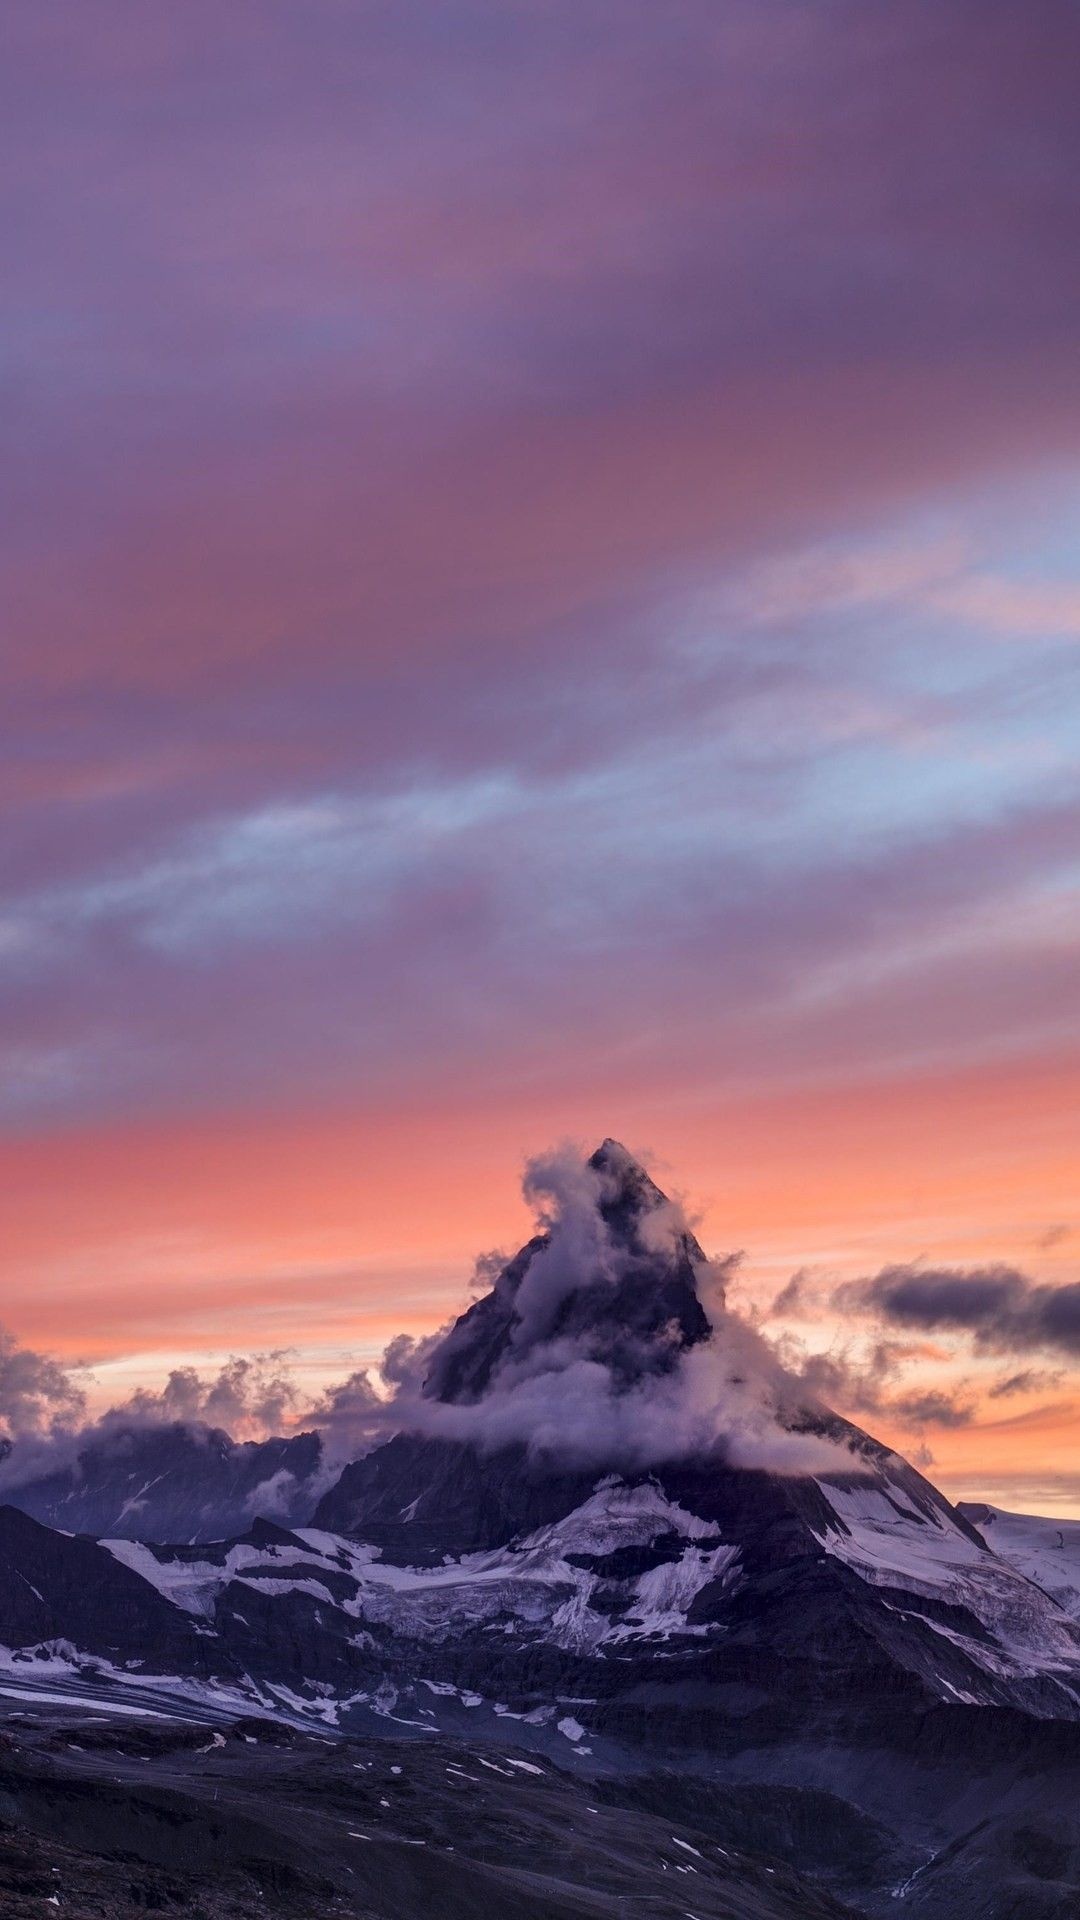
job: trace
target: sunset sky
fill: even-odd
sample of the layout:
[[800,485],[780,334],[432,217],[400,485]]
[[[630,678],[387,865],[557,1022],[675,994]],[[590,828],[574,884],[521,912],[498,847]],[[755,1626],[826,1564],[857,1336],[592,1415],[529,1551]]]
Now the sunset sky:
[[[922,1462],[949,1494],[1080,1515],[1080,685],[1080,113],[1080,13],[1072,2],[704,0],[8,0],[1,25],[4,442],[0,739],[0,1320],[18,1344],[84,1368],[95,1408],[186,1364],[281,1349],[308,1390],[461,1308],[477,1254],[526,1237],[522,1159],[557,1140],[619,1136],[690,1202],[709,1252],[745,1251],[735,1296],[796,1361],[829,1355],[842,1409]],[[943,1286],[1008,1274],[1008,1311],[945,1318]],[[940,1286],[930,1308],[850,1284],[914,1263]]]

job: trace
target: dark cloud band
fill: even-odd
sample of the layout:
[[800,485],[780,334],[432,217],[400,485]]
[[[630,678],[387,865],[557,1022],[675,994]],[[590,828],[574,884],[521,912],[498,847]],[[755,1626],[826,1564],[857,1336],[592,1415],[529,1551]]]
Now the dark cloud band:
[[833,1291],[832,1302],[839,1311],[871,1314],[891,1326],[928,1331],[955,1331],[969,1333],[978,1349],[988,1352],[1031,1351],[1045,1350],[1080,1356],[1080,1281],[1056,1287],[1035,1282],[1018,1269],[1005,1265],[966,1269],[897,1265],[884,1268],[875,1276],[846,1283]]

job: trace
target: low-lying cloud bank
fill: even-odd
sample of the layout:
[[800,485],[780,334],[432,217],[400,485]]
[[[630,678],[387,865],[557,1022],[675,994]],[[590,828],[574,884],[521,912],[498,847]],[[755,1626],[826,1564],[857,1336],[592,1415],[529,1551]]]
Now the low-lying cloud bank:
[[[954,1430],[1001,1418],[992,1405],[1060,1388],[1080,1348],[1080,1287],[1074,1284],[1049,1286],[1004,1263],[970,1268],[944,1268],[914,1262],[884,1267],[879,1273],[839,1284],[825,1272],[799,1269],[758,1317],[769,1329],[776,1350],[786,1368],[826,1402],[856,1417],[869,1417],[906,1430],[920,1441],[928,1429]],[[1006,1363],[995,1379],[982,1369],[957,1377],[957,1364],[994,1358]],[[822,1352],[800,1330],[802,1326],[827,1328],[831,1344]],[[912,1456],[925,1465],[933,1460],[923,1445]],[[928,1378],[927,1369],[945,1368],[945,1377]],[[1047,1364],[1029,1364],[1031,1355],[1045,1355]]]

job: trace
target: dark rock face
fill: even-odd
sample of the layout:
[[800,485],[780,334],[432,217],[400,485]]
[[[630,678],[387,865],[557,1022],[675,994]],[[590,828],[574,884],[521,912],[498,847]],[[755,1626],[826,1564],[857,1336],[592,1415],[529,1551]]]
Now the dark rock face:
[[197,1672],[205,1669],[204,1652],[189,1620],[143,1579],[92,1540],[59,1534],[9,1506],[0,1508],[0,1643],[17,1648],[60,1640],[115,1661],[146,1657],[149,1650],[169,1669]]
[[514,1447],[486,1457],[470,1444],[400,1434],[363,1459],[348,1466],[316,1508],[314,1525],[368,1540],[401,1564],[425,1564],[445,1557],[495,1548],[562,1517],[587,1497],[595,1482],[595,1473],[562,1473],[540,1470],[530,1463],[525,1447]]
[[315,1432],[257,1443],[237,1443],[222,1431],[176,1423],[168,1426],[120,1427],[96,1438],[81,1450],[74,1465],[7,1492],[10,1503],[49,1525],[97,1536],[165,1541],[197,1541],[221,1539],[244,1531],[261,1506],[292,1520],[310,1513],[313,1481],[321,1462],[321,1440]]

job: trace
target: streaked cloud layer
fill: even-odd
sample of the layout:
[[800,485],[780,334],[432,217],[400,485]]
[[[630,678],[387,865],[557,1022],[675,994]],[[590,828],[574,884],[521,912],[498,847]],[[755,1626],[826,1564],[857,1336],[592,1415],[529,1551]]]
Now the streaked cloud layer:
[[[924,1255],[938,1267],[1013,1263],[1039,1285],[1074,1275],[1080,558],[1076,63],[1080,26],[1071,4],[603,4],[300,5],[15,4],[3,25],[6,437],[0,733],[0,1114],[7,1139],[6,1318],[39,1348],[135,1365],[283,1343],[350,1352],[444,1317],[478,1247],[522,1225],[513,1197],[520,1155],[567,1131],[652,1145],[701,1196],[711,1245],[746,1244],[762,1300],[804,1263],[851,1279]],[[992,1442],[1003,1473],[1016,1455],[1015,1427]]]

